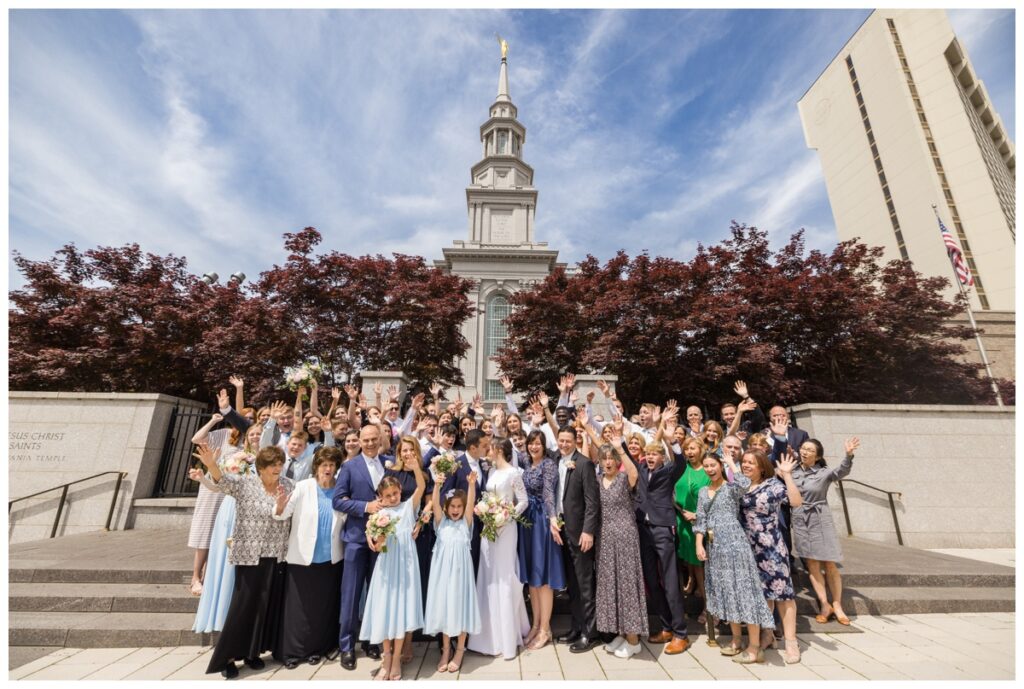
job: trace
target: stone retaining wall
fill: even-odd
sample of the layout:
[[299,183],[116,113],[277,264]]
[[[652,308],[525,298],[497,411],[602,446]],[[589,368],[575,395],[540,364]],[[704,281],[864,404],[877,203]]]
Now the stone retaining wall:
[[[122,482],[111,525],[112,529],[125,529],[133,499],[152,495],[171,412],[175,405],[205,409],[206,404],[159,394],[42,392],[13,392],[9,393],[9,448],[8,459],[9,499],[14,499],[81,478],[107,471],[125,471],[128,475]],[[57,530],[58,536],[104,529],[117,476],[110,475],[71,486]],[[49,537],[60,498],[60,491],[51,491],[40,497],[16,503],[9,515],[9,544]]]
[[[921,548],[1013,548],[1015,543],[1014,407],[979,406],[825,404],[804,404],[792,408],[793,423],[823,443],[828,463],[834,467],[842,459],[844,439],[857,435],[862,442],[849,477],[885,490],[902,492],[896,510],[905,545]],[[847,482],[844,487],[854,536],[895,544],[897,540],[887,495]],[[838,488],[830,491],[829,501],[838,533],[846,534],[846,525]]]

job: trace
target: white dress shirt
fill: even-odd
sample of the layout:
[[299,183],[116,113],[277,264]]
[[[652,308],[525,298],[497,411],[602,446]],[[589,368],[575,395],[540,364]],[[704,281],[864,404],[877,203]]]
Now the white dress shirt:
[[556,496],[556,511],[559,515],[563,514],[563,498],[568,469],[567,463],[572,459],[573,455],[559,457],[558,474],[559,478]]
[[364,454],[364,459],[372,481],[375,490],[376,490],[384,476],[384,468],[380,461],[379,456],[375,457],[369,457]]

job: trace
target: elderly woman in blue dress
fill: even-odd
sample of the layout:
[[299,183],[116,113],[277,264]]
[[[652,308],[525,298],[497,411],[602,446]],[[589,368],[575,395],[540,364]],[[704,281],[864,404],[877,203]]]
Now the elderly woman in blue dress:
[[[780,526],[779,509],[781,505],[788,505],[795,509],[800,507],[802,499],[791,475],[798,462],[791,452],[779,462],[777,473],[766,453],[761,448],[745,451],[741,460],[742,475],[750,480],[750,486],[742,497],[740,518],[753,551],[765,598],[770,609],[778,606],[785,639],[785,662],[791,664],[799,662],[800,656],[796,633],[796,604],[790,569],[789,554]],[[774,638],[770,631],[762,630],[761,648],[774,647]]]
[[[851,472],[854,453],[861,443],[857,437],[846,439],[844,459],[837,468],[829,468],[825,462],[822,444],[816,438],[805,441],[799,449],[800,464],[793,470],[793,479],[803,499],[802,506],[792,509],[792,536],[795,554],[805,559],[813,590],[819,601],[820,611],[815,621],[825,624],[834,613],[839,624],[850,625],[841,605],[842,583],[837,565],[843,558],[827,499],[828,491],[832,483],[847,476]],[[826,581],[832,596],[832,604],[828,602]]]
[[[774,629],[774,620],[765,600],[758,571],[749,542],[739,520],[739,504],[751,482],[741,474],[730,456],[720,457],[709,453],[703,460],[703,468],[711,482],[699,490],[694,530],[697,558],[706,563],[705,571],[706,611],[716,618],[729,621],[732,629],[732,644],[721,649],[722,655],[733,656],[734,662],[745,664],[764,662],[764,654],[760,644],[761,628]],[[749,643],[745,653],[741,649],[743,624],[748,628]],[[725,466],[731,470],[735,478],[730,484],[725,481]]]

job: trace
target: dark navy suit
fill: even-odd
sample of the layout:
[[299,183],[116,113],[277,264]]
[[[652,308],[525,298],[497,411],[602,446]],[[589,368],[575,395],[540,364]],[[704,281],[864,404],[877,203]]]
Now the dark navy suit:
[[[364,456],[360,454],[344,463],[340,471],[332,501],[334,508],[348,514],[342,534],[344,561],[341,588],[339,647],[342,652],[353,651],[359,628],[358,606],[364,585],[368,585],[377,556],[368,546],[365,531],[367,519],[366,504],[377,499],[376,490]],[[393,458],[377,455],[382,466]]]

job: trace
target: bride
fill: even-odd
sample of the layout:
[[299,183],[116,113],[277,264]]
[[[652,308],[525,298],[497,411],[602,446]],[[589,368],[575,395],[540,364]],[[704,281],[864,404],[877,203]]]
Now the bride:
[[[511,520],[501,527],[495,542],[482,538],[479,567],[476,580],[476,587],[482,625],[480,633],[469,637],[468,648],[483,655],[502,656],[507,660],[514,659],[530,628],[518,570],[519,565],[517,552],[518,530],[515,522]],[[492,466],[487,483],[488,491],[515,504],[515,515],[521,515],[528,507],[528,498],[521,471],[510,464],[515,451],[510,439],[491,445],[490,459]]]

